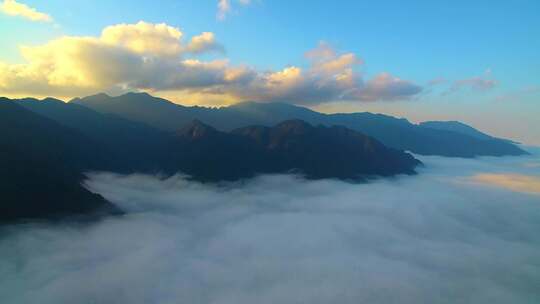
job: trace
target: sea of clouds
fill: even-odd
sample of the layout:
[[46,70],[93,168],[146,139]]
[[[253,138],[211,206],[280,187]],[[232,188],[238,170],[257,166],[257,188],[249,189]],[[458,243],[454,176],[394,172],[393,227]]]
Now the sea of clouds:
[[96,223],[70,224],[29,223],[0,228],[0,297],[2,303],[222,303],[226,304],[267,303],[540,303],[540,154],[536,149],[535,155],[522,157],[465,159],[433,157],[420,157],[425,164],[419,175],[376,180],[366,184],[353,184],[335,180],[307,181],[298,176],[282,175],[263,176],[242,182],[216,185],[192,182],[179,175],[165,179],[156,176],[95,173],[90,175],[86,185],[92,190],[100,193],[126,211],[124,216],[107,218]]

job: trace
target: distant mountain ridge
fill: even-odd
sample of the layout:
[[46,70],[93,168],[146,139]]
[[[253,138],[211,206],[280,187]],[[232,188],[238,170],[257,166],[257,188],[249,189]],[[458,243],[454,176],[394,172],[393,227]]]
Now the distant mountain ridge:
[[301,107],[283,103],[267,103],[245,102],[227,107],[218,108],[188,107],[175,104],[164,99],[154,97],[146,93],[128,93],[117,97],[111,97],[104,94],[75,99],[70,102],[88,107],[102,113],[113,114],[131,120],[147,124],[163,130],[174,131],[193,120],[198,120],[210,125],[219,130],[227,131],[251,125],[272,126],[282,121],[294,119],[301,119],[313,125],[340,125],[373,137],[380,141],[386,146],[423,155],[435,155],[455,157],[522,155],[527,153],[508,140],[504,140],[489,136],[467,125],[460,123],[460,127],[453,127],[443,123],[428,123],[416,125],[406,120],[380,114],[364,113],[323,114]]
[[478,139],[485,140],[501,140],[510,143],[514,143],[516,142],[511,140],[505,139],[497,138],[482,132],[470,126],[458,121],[427,121],[419,123],[419,126],[433,129],[450,131],[459,133],[467,135]]

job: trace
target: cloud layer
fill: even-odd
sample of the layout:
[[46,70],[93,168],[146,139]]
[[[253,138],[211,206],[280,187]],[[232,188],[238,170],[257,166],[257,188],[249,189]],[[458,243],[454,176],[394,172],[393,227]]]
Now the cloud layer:
[[479,174],[497,174],[504,172],[538,177],[538,171],[527,164],[539,162],[538,155],[532,157],[470,160],[423,157],[426,167],[419,175],[357,185],[332,180],[308,181],[292,176],[264,176],[241,183],[216,185],[194,183],[177,176],[166,179],[141,175],[121,176],[103,173],[92,175],[87,184],[127,210],[127,215],[93,224],[61,225],[30,224],[1,228],[0,233],[0,298],[9,303],[71,303],[84,301],[98,303],[390,303],[537,303],[540,297],[537,283],[540,279],[540,207],[538,195],[480,184],[470,179]]
[[13,16],[19,16],[26,19],[33,21],[44,22],[52,22],[53,18],[49,15],[42,12],[37,11],[36,9],[32,8],[25,4],[18,2],[14,0],[4,0],[0,5],[0,11],[8,15]]
[[260,71],[248,65],[232,65],[226,58],[203,61],[196,56],[210,51],[223,56],[225,49],[211,32],[204,32],[191,38],[187,43],[182,43],[183,34],[180,29],[166,24],[154,24],[141,21],[135,24],[120,24],[106,27],[99,37],[67,36],[55,39],[43,45],[22,47],[21,52],[26,62],[21,64],[0,63],[0,95],[20,95],[70,97],[92,94],[100,91],[117,92],[132,90],[142,90],[184,97],[189,100],[193,96],[197,95],[211,99],[233,100],[280,101],[302,104],[315,104],[339,100],[360,101],[369,101],[407,99],[417,94],[422,90],[420,86],[387,73],[380,73],[372,79],[364,79],[359,71],[364,62],[355,53],[339,53],[324,42],[304,55],[308,66],[289,66],[277,71]]

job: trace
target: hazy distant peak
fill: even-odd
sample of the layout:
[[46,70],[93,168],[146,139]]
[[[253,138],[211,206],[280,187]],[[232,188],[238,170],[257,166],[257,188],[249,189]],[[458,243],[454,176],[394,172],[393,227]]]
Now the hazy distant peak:
[[159,97],[155,97],[146,92],[128,92],[119,96],[122,97],[138,97],[153,98],[157,98]]
[[230,107],[239,107],[250,106],[258,104],[258,102],[254,101],[243,101],[241,102],[235,103],[229,106]]
[[43,99],[40,101],[42,102],[55,103],[59,103],[64,104],[65,102],[61,100],[51,97],[47,97]]
[[93,95],[97,98],[111,98],[111,96],[103,92]]
[[248,101],[244,101],[232,105],[228,107],[235,108],[271,108],[275,109],[279,108],[286,109],[306,109],[295,105],[284,102],[268,102]]
[[457,121],[427,121],[419,124],[419,126],[433,129],[450,131],[459,133],[467,135],[476,138],[484,140],[491,140],[495,138],[476,129],[464,123]]
[[83,98],[86,99],[95,99],[99,100],[104,99],[108,99],[112,98],[111,96],[107,94],[102,92],[102,93],[91,95]]
[[424,125],[424,126],[440,124],[451,125],[464,127],[471,128],[470,126],[461,122],[454,120],[450,120],[448,121],[425,121],[420,123],[420,125]]
[[280,123],[275,126],[274,128],[283,132],[299,134],[305,133],[307,131],[313,128],[313,126],[306,122],[302,120],[298,119],[290,119],[292,120],[287,120]]
[[208,125],[197,119],[193,119],[189,124],[185,126],[177,132],[177,135],[193,139],[204,138],[202,137],[212,136],[219,133],[216,129]]

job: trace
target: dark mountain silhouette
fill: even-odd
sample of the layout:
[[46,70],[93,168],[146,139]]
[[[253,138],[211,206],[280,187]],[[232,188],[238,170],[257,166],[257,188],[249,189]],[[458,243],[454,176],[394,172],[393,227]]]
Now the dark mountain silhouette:
[[198,120],[193,120],[192,122],[185,126],[180,129],[176,134],[178,137],[192,141],[195,141],[205,139],[214,139],[222,134],[214,128]]
[[48,98],[43,100],[29,99],[12,100],[4,98],[0,99],[0,126],[4,133],[0,141],[1,191],[3,198],[1,220],[11,220],[23,218],[48,218],[61,215],[93,213],[98,210],[119,211],[101,197],[86,190],[81,184],[84,179],[84,172],[99,170],[127,173],[133,172],[173,174],[183,172],[200,181],[236,180],[264,173],[300,172],[309,178],[336,178],[362,180],[371,175],[385,176],[414,173],[414,169],[420,162],[407,153],[386,147],[375,139],[343,127],[313,126],[301,120],[285,121],[273,127],[249,126],[229,132],[222,132],[198,120],[194,120],[172,132],[163,131],[140,122],[134,122],[112,114],[103,114],[83,106]]
[[158,162],[163,156],[163,152],[160,148],[170,139],[169,132],[164,132],[141,123],[130,121],[114,115],[103,114],[79,105],[65,102],[51,98],[40,100],[28,98],[16,100],[19,105],[77,131],[96,142],[107,151],[108,162],[103,165],[109,170],[126,173],[143,171],[147,172],[158,171],[164,166]]
[[521,155],[527,153],[511,142],[492,137],[478,137],[478,131],[467,125],[467,128],[435,127],[431,124],[415,125],[406,120],[380,114],[362,113],[323,114],[301,107],[283,103],[266,103],[246,102],[222,108],[188,107],[177,105],[161,98],[157,98],[145,93],[129,93],[118,97],[112,97],[102,94],[72,100],[72,103],[83,105],[102,113],[114,114],[130,120],[141,122],[165,130],[173,131],[195,119],[211,125],[219,130],[227,131],[251,125],[272,126],[284,120],[300,119],[314,125],[322,124],[327,126],[340,125],[375,138],[385,145],[396,149],[409,151],[423,155],[437,155],[455,157]]
[[81,99],[77,98],[71,101],[70,103],[83,105],[101,113],[114,114],[132,121],[142,122],[163,130],[175,131],[187,124],[199,115],[199,111],[206,112],[207,108],[191,107],[186,107],[178,105],[161,98],[154,97],[146,93],[128,93],[123,95],[115,97],[111,97],[105,94],[98,94]]
[[22,218],[39,218],[102,212],[109,213],[118,211],[114,206],[107,202],[104,198],[85,189],[81,184],[84,178],[82,170],[88,168],[105,168],[101,165],[107,163],[106,153],[95,142],[76,131],[65,127],[51,120],[31,112],[12,102],[0,98],[0,128],[2,132],[0,139],[0,191],[2,198],[0,205],[0,222],[10,221]]
[[272,154],[282,168],[297,168],[309,177],[318,178],[336,177],[346,179],[352,179],[362,176],[377,175],[388,176],[403,173],[410,174],[414,173],[414,169],[420,162],[407,153],[386,147],[376,140],[360,133],[341,126],[326,127],[321,125],[314,127],[301,120],[290,120],[280,123],[272,128],[260,126],[247,127],[234,130],[232,134],[249,138],[268,153]]
[[[174,140],[166,150],[171,152],[169,168],[189,174],[196,180],[207,181],[233,180],[250,177],[260,173],[267,173],[264,161],[268,158],[266,154],[249,140],[244,138],[219,131],[199,121],[195,120],[182,128],[174,135]],[[279,168],[275,168],[273,172],[278,172]]]
[[300,172],[309,178],[327,178],[360,179],[373,175],[388,176],[398,174],[413,174],[415,168],[420,162],[407,153],[388,148],[372,138],[343,127],[328,127],[322,126],[314,127],[304,121],[298,120],[285,121],[273,127],[253,126],[237,129],[229,133],[219,131],[199,121],[195,120],[176,133],[176,141],[169,151],[174,151],[175,155],[170,158],[176,162],[173,167],[204,181],[229,180],[251,177],[256,174],[265,173],[281,173],[293,171]]

